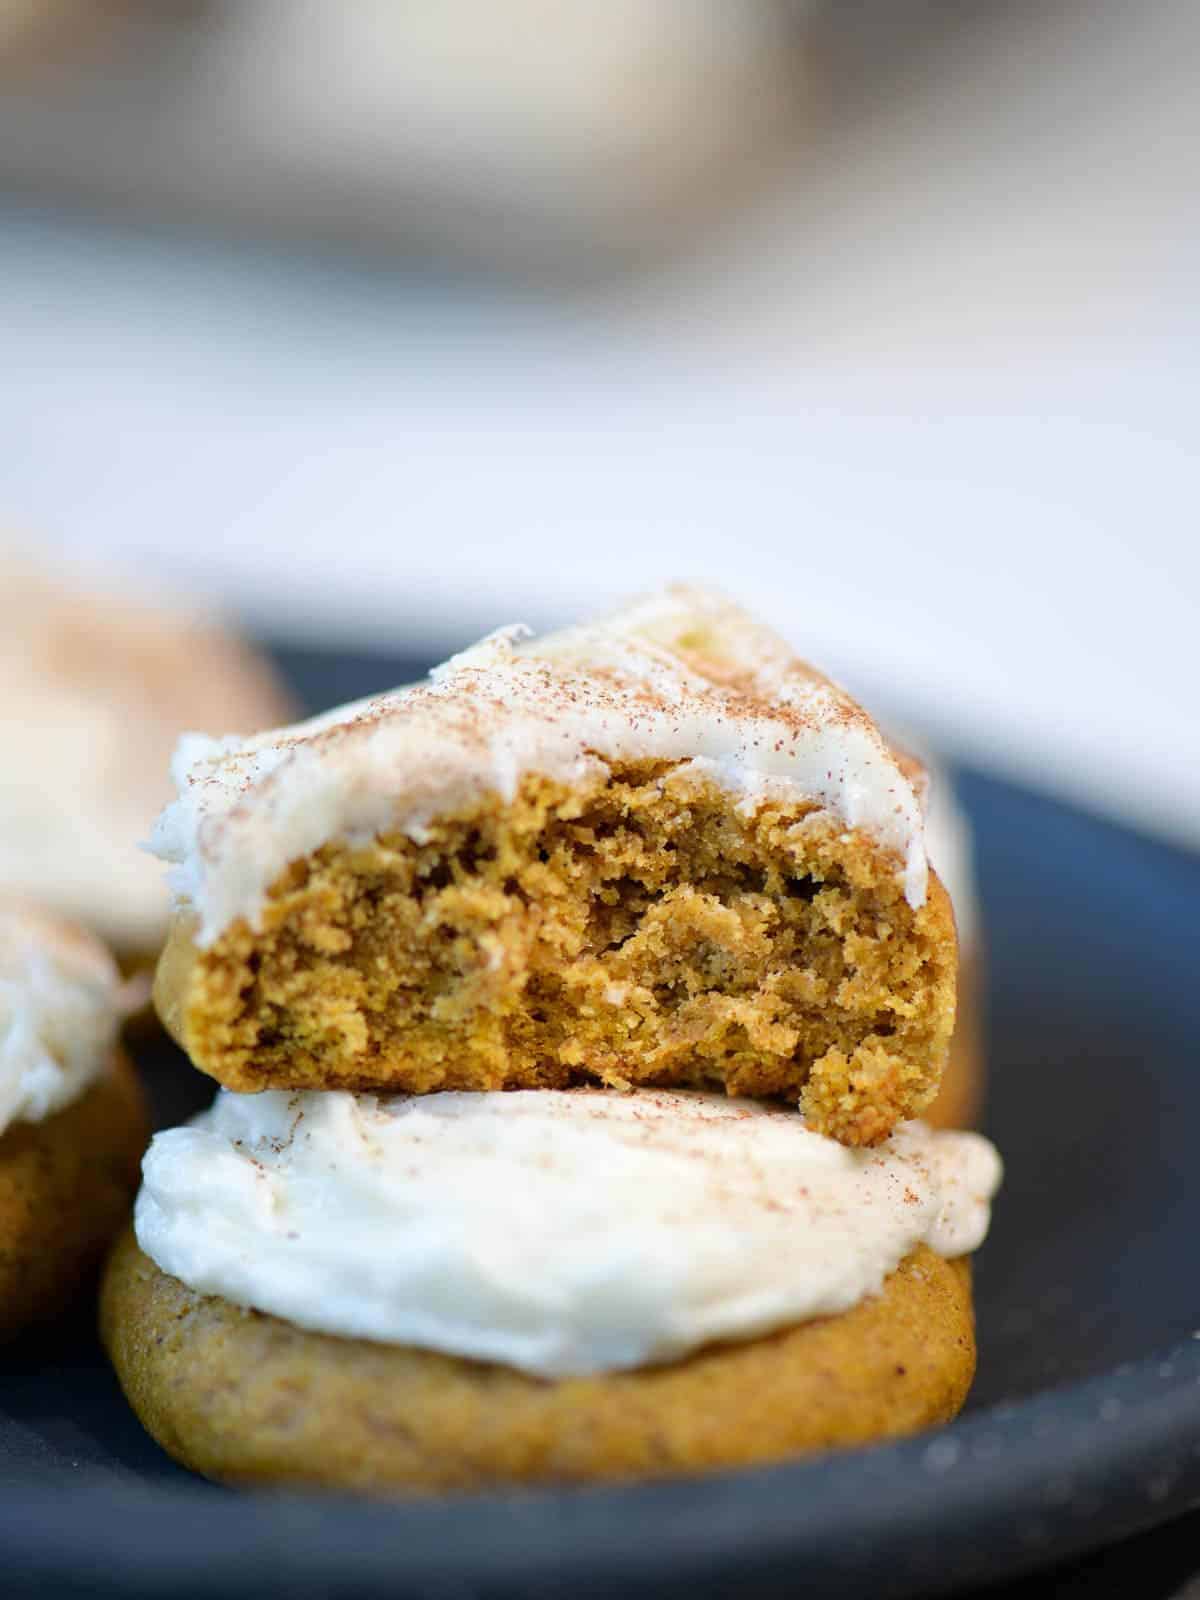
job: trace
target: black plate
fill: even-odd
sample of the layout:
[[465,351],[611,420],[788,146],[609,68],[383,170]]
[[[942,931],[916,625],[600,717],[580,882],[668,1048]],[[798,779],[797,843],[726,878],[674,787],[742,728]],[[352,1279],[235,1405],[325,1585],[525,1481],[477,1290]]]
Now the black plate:
[[[0,1378],[0,1552],[3,1591],[236,1598],[281,1590],[291,1594],[475,1595],[777,1593],[925,1594],[1014,1575],[1150,1526],[1200,1501],[1200,1285],[1195,1270],[1194,1130],[1200,1127],[1200,1081],[1193,1044],[1200,1031],[1196,925],[1200,860],[972,772],[960,773],[960,792],[975,825],[990,958],[990,1130],[1007,1157],[1007,1180],[977,1273],[981,1371],[967,1412],[951,1427],[909,1442],[758,1471],[645,1487],[510,1495],[391,1507],[220,1491],[177,1468],[140,1432],[84,1323],[17,1351]],[[326,704],[417,675],[423,664],[283,652],[284,667],[310,704]],[[163,1051],[147,1065],[161,1116],[182,1115],[206,1093],[201,1079]]]

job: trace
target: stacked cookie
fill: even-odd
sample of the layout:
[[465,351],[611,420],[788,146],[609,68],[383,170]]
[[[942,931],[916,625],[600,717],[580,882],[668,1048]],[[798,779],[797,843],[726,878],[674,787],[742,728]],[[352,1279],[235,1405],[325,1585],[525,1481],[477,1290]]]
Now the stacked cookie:
[[149,1429],[177,1456],[213,1476],[408,1491],[685,1472],[903,1432],[954,1414],[975,1364],[967,1255],[982,1238],[1000,1169],[987,1142],[911,1121],[936,1095],[954,1024],[957,957],[953,912],[925,851],[922,772],[890,748],[861,708],[733,606],[701,591],[669,590],[608,621],[535,640],[505,629],[417,685],[248,741],[188,739],[176,762],[181,794],[160,820],[155,847],[172,864],[178,911],[155,985],[159,1013],[196,1065],[223,1085],[211,1112],[153,1142],[132,1234],[113,1258],[103,1300],[104,1335],[127,1392]]

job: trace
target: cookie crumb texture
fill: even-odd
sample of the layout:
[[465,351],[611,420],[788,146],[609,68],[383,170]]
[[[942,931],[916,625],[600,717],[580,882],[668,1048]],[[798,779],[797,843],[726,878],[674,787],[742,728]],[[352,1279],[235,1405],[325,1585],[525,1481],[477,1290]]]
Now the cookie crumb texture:
[[109,1069],[79,1099],[44,1121],[12,1123],[0,1137],[0,1342],[13,1337],[29,1326],[59,1314],[86,1287],[110,1242],[126,1220],[139,1179],[140,1160],[149,1134],[141,1091],[131,1064],[118,1052]]
[[874,1145],[903,1117],[918,1114],[936,1092],[954,1021],[956,943],[948,897],[934,878],[924,908],[909,907],[895,859],[810,806],[768,803],[742,815],[732,793],[669,764],[620,765],[582,786],[528,776],[511,804],[494,797],[431,823],[421,844],[394,833],[361,848],[335,843],[291,865],[269,893],[259,932],[240,921],[202,952],[181,924],[159,970],[159,1009],[197,1065],[232,1089],[477,1090],[576,1084],[723,1086],[730,1094],[798,1098],[811,1126],[851,1145]]
[[965,1400],[975,1366],[969,1260],[945,1261],[921,1245],[888,1279],[882,1292],[845,1313],[745,1343],[713,1346],[672,1365],[598,1377],[545,1381],[506,1368],[420,1350],[333,1338],[195,1292],[157,1268],[128,1232],[113,1254],[101,1298],[101,1331],[125,1392],[144,1425],[169,1453],[206,1476],[232,1482],[335,1488],[394,1495],[691,1474],[908,1434],[951,1419]]

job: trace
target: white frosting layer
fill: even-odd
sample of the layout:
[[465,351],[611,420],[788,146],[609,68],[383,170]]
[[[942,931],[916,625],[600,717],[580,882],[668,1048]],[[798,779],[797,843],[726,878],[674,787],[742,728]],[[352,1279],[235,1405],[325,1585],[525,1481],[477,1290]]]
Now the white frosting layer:
[[160,818],[151,847],[173,865],[172,888],[199,913],[198,943],[208,945],[237,917],[257,918],[266,890],[290,862],[337,838],[360,843],[394,828],[419,839],[432,816],[488,791],[510,798],[522,774],[533,770],[574,782],[611,760],[681,761],[736,792],[748,808],[772,793],[813,799],[846,826],[865,829],[894,854],[912,905],[924,902],[927,870],[919,796],[872,721],[848,696],[793,655],[784,642],[723,599],[695,589],[672,588],[602,622],[531,640],[522,629],[503,629],[437,670],[428,682],[339,709],[307,723],[245,741],[191,736],[180,742],[173,769],[180,796]]
[[121,1013],[121,978],[113,960],[99,943],[81,931],[23,906],[0,902],[0,1134],[15,1121],[39,1121],[68,1106],[100,1074],[113,1049]]
[[371,1098],[342,1093],[219,1095],[212,1110],[152,1141],[136,1211],[138,1242],[162,1269],[196,1288],[326,1333],[431,1348],[552,1377],[634,1367],[671,1359],[716,1339],[742,1339],[846,1308],[881,1288],[885,1278],[921,1240],[945,1256],[968,1252],[982,1242],[1001,1168],[993,1146],[974,1133],[939,1133],[909,1122],[876,1150],[850,1150],[808,1131],[797,1112],[702,1094],[580,1090]]

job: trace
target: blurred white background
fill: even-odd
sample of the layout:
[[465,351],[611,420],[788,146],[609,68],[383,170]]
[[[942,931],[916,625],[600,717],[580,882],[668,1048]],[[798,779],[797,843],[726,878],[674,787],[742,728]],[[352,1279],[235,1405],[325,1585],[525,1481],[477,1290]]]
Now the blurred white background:
[[585,284],[555,264],[553,288],[317,252],[268,243],[87,218],[48,206],[96,107],[35,127],[19,104],[0,105],[0,141],[14,196],[0,212],[0,429],[5,442],[0,517],[53,549],[179,585],[270,632],[403,652],[452,647],[501,621],[560,622],[673,575],[725,585],[881,708],[922,726],[952,752],[1200,846],[1198,423],[1199,336],[1196,172],[1200,108],[1194,89],[1200,10],[1179,0],[1095,4],[911,6],[912,39],[884,30],[875,45],[895,60],[844,77],[845,91],[702,242],[649,268]]

